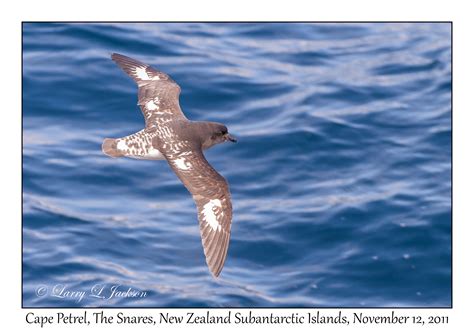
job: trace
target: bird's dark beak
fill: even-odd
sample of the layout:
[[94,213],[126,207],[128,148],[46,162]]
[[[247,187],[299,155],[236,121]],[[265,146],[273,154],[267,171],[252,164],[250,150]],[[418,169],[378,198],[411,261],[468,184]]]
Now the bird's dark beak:
[[237,142],[237,139],[228,133],[227,132],[224,136],[225,140],[228,141],[235,142],[233,143]]

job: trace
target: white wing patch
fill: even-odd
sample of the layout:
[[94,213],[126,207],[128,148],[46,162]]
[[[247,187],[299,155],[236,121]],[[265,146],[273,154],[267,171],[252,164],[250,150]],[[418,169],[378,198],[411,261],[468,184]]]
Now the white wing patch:
[[221,211],[222,206],[221,201],[218,199],[212,199],[207,203],[205,204],[201,213],[203,216],[203,220],[206,221],[209,226],[214,230],[220,230],[221,226],[217,220],[217,216],[222,210]]
[[147,72],[146,71],[146,67],[135,67],[135,76],[142,80],[160,80],[160,78],[156,75],[151,78],[149,77]]
[[135,67],[135,74],[139,79],[144,80],[148,80],[150,79],[146,71],[146,68],[142,67]]
[[174,160],[173,159],[174,164],[180,169],[183,170],[187,170],[191,168],[191,166],[189,162],[187,162],[185,158],[178,158]]
[[159,108],[159,107],[155,102],[154,100],[151,100],[147,102],[146,105],[145,105],[148,110],[158,110]]

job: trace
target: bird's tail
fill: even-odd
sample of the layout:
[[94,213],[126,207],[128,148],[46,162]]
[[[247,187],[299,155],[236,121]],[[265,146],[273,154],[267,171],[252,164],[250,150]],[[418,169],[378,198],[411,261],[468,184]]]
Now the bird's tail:
[[123,156],[123,154],[117,147],[117,141],[116,139],[106,138],[103,143],[102,146],[102,152],[111,157],[119,157]]

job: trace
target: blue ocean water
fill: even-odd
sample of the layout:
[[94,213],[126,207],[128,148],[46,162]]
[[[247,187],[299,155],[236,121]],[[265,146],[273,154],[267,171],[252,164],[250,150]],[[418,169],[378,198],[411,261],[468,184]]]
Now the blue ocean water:
[[[361,307],[450,307],[451,297],[451,24],[365,23],[278,24],[190,23],[77,24],[23,23],[23,303],[25,307],[73,306],[214,307],[308,306]],[[137,104],[136,85],[109,58],[114,51],[136,58],[168,73],[182,88],[180,104],[188,119],[224,122],[239,140],[237,144],[222,144],[206,152],[207,159],[228,180],[233,197],[234,215],[228,258],[219,280],[209,274],[203,255],[193,200],[165,162],[113,159],[101,153],[103,138],[126,136],[143,128],[143,118]]]

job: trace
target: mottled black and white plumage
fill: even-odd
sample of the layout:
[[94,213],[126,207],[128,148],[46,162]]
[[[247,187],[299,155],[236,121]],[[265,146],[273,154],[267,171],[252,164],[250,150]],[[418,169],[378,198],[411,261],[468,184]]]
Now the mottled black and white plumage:
[[120,54],[112,54],[112,59],[138,84],[138,102],[145,119],[145,128],[137,133],[121,138],[113,139],[105,138],[102,148],[103,152],[112,157],[128,157],[140,159],[161,160],[167,160],[170,166],[192,195],[197,207],[201,237],[207,264],[210,270],[215,277],[219,276],[225,261],[229,244],[232,215],[232,207],[230,191],[226,180],[209,164],[202,151],[215,145],[226,141],[236,141],[228,132],[227,127],[219,123],[190,121],[184,116],[179,104],[180,87],[166,74],[136,60]]

